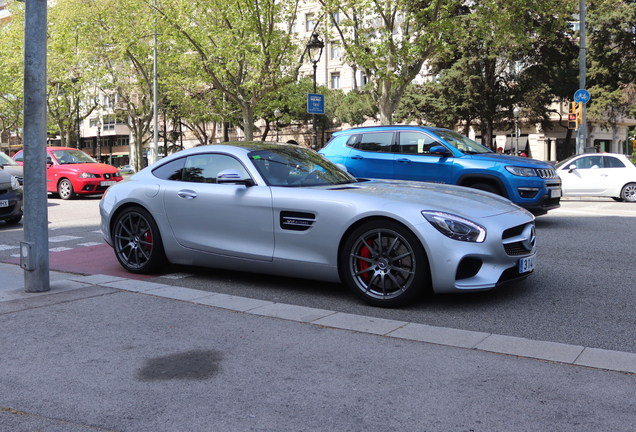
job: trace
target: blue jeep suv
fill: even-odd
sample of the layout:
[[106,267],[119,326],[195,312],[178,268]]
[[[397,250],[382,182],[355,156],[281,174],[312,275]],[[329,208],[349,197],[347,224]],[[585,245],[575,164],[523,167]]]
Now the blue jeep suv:
[[429,127],[392,125],[388,126],[354,128],[334,133],[331,139],[320,153],[333,162],[344,166],[350,174],[360,178],[397,179],[452,184],[474,188],[494,193],[505,197],[538,216],[560,206],[561,182],[552,164],[528,158],[498,154],[458,133],[447,129]]

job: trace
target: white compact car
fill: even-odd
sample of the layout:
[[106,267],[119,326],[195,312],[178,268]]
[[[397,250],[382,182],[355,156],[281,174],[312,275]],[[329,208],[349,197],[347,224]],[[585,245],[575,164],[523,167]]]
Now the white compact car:
[[561,179],[563,196],[595,196],[610,197],[618,201],[636,202],[636,167],[625,155],[609,153],[582,154],[572,156],[556,164],[557,172]]

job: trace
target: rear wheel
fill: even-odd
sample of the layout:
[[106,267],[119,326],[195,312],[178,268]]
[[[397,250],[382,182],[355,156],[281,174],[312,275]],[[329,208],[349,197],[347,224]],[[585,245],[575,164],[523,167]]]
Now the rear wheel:
[[151,273],[160,269],[166,262],[165,254],[159,230],[154,220],[147,211],[138,207],[126,210],[118,216],[112,230],[112,238],[117,259],[126,270],[132,273]]
[[372,221],[359,227],[346,240],[340,262],[343,278],[351,290],[364,301],[374,306],[387,307],[395,307],[416,299],[427,290],[430,278],[429,264],[424,250],[416,236],[399,224],[389,221]]
[[636,202],[636,183],[630,183],[626,185],[622,189],[621,193],[621,197],[624,201],[631,202]]
[[71,181],[67,179],[62,179],[58,184],[58,193],[60,197],[64,200],[68,200],[73,199],[76,197]]

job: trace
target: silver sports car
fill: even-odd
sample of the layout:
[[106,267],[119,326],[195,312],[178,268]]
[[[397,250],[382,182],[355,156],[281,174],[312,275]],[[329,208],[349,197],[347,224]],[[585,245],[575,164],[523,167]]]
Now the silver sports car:
[[354,178],[313,151],[299,146],[257,142],[243,142],[192,148],[172,155],[109,188],[100,202],[101,233],[123,267],[134,274],[161,271],[166,263],[202,266],[346,283],[360,298],[373,305],[391,307],[411,301],[426,291],[441,293],[487,290],[508,281],[524,278],[535,269],[535,231],[533,215],[499,196],[463,187],[418,182],[370,181]]

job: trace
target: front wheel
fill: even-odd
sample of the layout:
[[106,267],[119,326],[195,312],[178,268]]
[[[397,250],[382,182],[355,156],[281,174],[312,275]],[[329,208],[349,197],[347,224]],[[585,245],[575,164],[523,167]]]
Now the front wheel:
[[58,184],[58,193],[60,197],[64,200],[68,200],[73,199],[76,197],[71,181],[67,179],[62,179]]
[[374,306],[387,307],[395,307],[414,300],[428,290],[430,283],[430,272],[428,260],[424,250],[417,237],[404,227],[392,221],[374,221],[365,224],[356,229],[345,242],[340,263],[343,279],[352,291],[364,301]]
[[143,274],[155,272],[165,265],[166,259],[159,230],[152,216],[144,209],[135,207],[126,210],[118,216],[112,230],[112,239],[116,256],[121,265],[129,272]]
[[624,201],[631,202],[636,202],[636,183],[630,183],[626,185],[622,189],[621,193],[621,197]]

